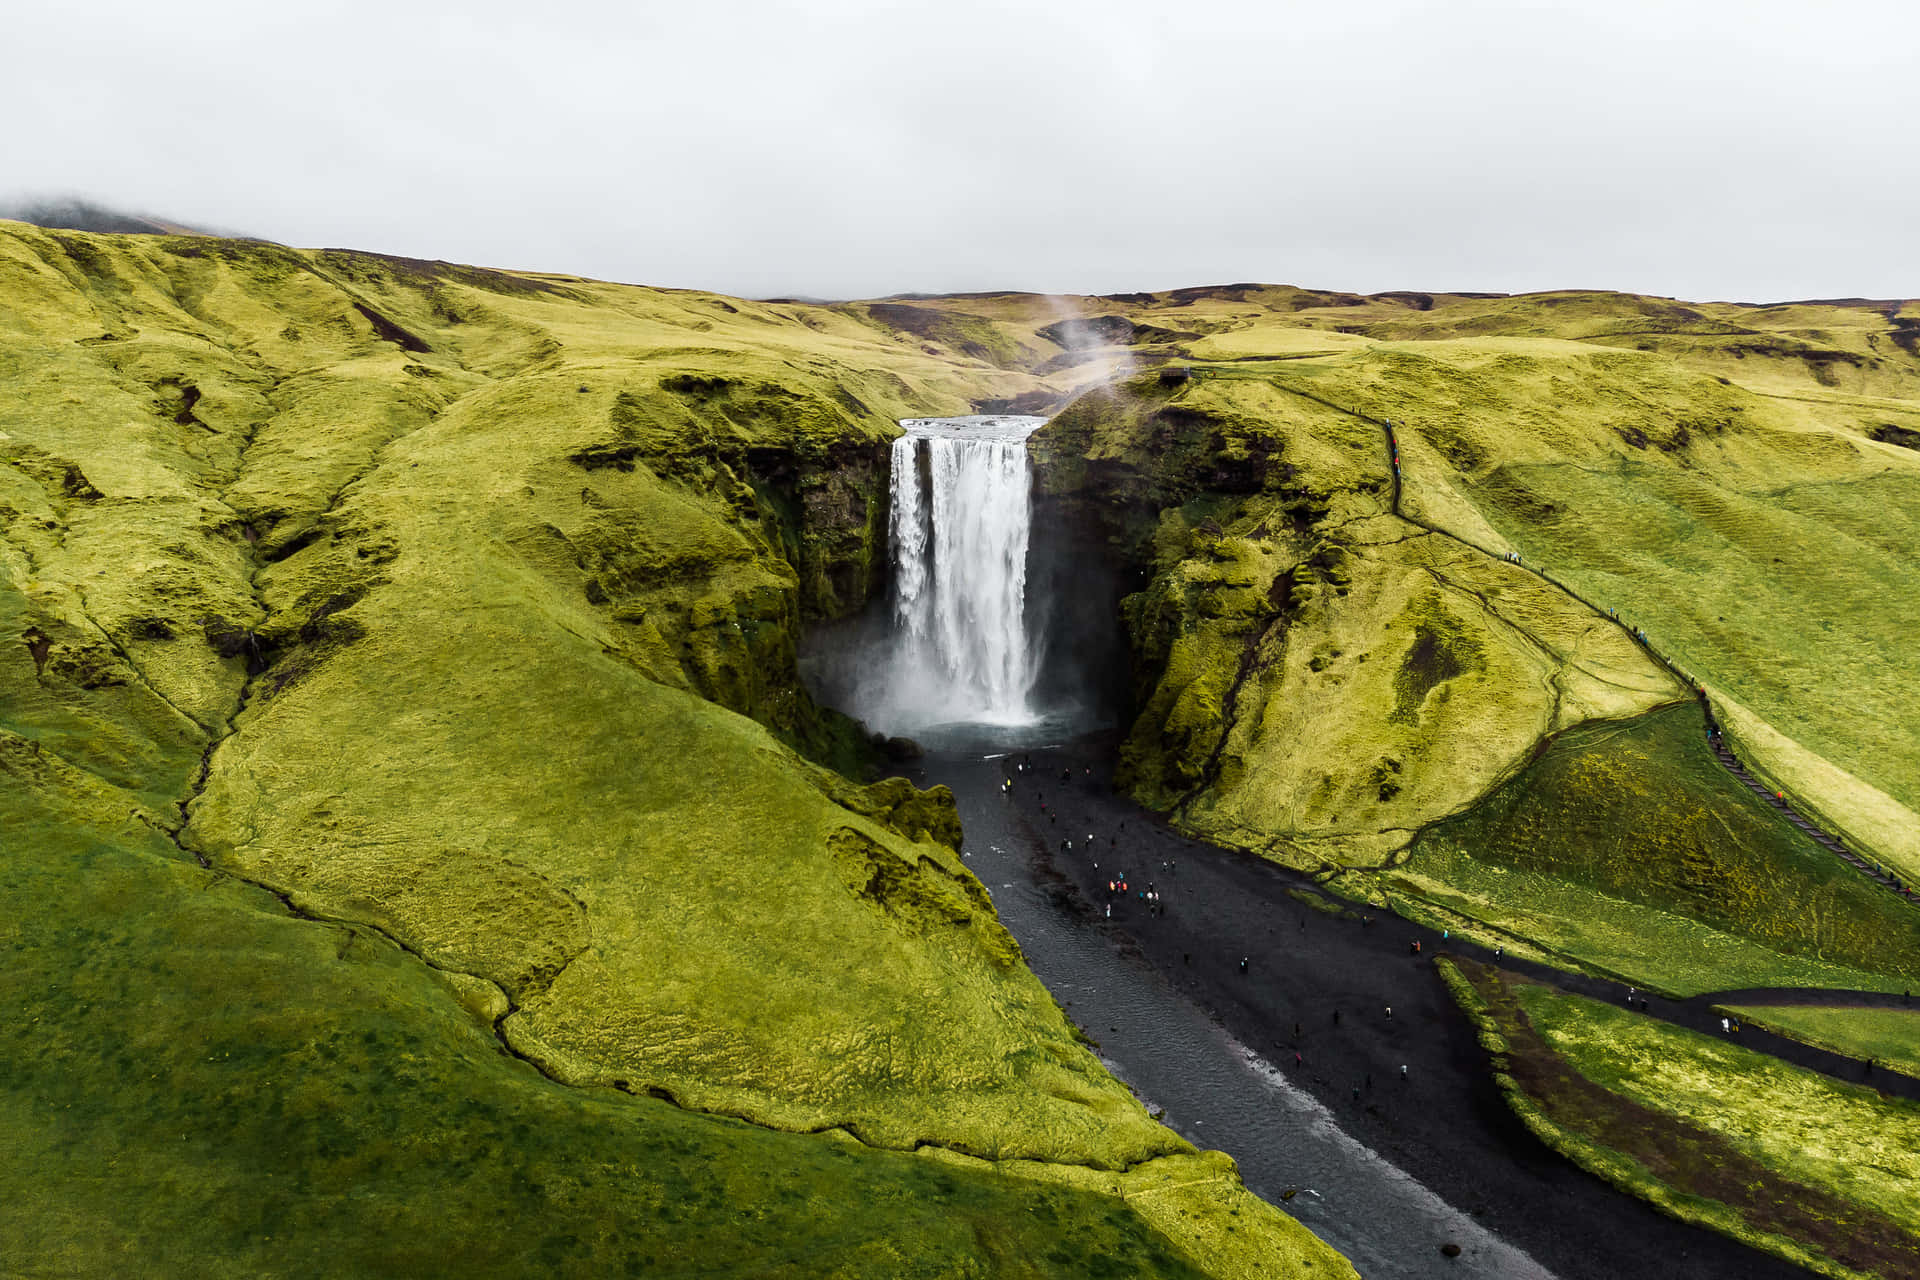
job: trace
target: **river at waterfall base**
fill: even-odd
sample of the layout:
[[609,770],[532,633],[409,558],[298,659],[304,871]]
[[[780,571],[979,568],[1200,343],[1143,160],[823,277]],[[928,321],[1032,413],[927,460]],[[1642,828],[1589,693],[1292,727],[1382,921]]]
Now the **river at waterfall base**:
[[[1042,418],[914,420],[894,447],[890,521],[896,584],[881,613],[817,639],[806,665],[816,693],[883,733],[912,736],[929,750],[908,772],[919,785],[952,788],[965,828],[964,852],[1033,970],[1100,1046],[1101,1059],[1191,1141],[1234,1155],[1250,1188],[1283,1206],[1350,1259],[1367,1280],[1447,1274],[1505,1280],[1575,1280],[1681,1269],[1698,1276],[1787,1276],[1793,1269],[1714,1235],[1678,1223],[1588,1177],[1526,1135],[1493,1091],[1478,1044],[1436,980],[1393,956],[1403,930],[1423,935],[1431,954],[1441,940],[1398,920],[1392,937],[1302,905],[1294,878],[1256,857],[1186,843],[1110,787],[1112,742],[1097,706],[1042,689],[1044,608],[1027,598],[1034,547],[1025,443]],[[1100,858],[1120,869],[1163,867],[1166,911],[1145,916],[1124,900],[1099,916]],[[1092,565],[1042,577],[1064,592],[1087,589]],[[1329,1001],[1350,1013],[1334,1045],[1325,1018]],[[1231,978],[1235,957],[1251,955],[1259,979]],[[1401,1016],[1362,1024],[1360,1013],[1397,1005]]]

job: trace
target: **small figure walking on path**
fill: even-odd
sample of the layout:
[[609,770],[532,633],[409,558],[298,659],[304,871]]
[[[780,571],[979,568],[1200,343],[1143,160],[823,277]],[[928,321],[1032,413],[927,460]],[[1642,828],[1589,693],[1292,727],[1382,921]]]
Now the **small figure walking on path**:
[[1239,970],[1242,975],[1246,974],[1248,969],[1248,962],[1247,958],[1243,956],[1239,963]]
[[1385,1016],[1386,1020],[1391,1020],[1392,1014],[1391,1006],[1385,1006]]
[[1404,1082],[1408,1079],[1408,1069],[1407,1065],[1403,1063],[1401,1066],[1401,1076]]

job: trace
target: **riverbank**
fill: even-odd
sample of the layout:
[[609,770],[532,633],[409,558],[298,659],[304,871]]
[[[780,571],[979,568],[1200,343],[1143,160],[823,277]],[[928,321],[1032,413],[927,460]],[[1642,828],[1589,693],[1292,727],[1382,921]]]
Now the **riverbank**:
[[[1255,858],[1186,840],[1110,788],[1110,739],[1093,738],[1009,757],[1031,763],[1007,796],[997,792],[997,771],[931,758],[924,779],[956,786],[975,859],[989,827],[1016,840],[1056,912],[1099,934],[1112,954],[1115,984],[1143,966],[1326,1109],[1340,1129],[1547,1270],[1567,1280],[1676,1272],[1702,1277],[1790,1277],[1806,1273],[1713,1233],[1676,1222],[1568,1164],[1533,1137],[1511,1113],[1492,1083],[1484,1052],[1432,969],[1431,959],[1453,941],[1383,912],[1366,923],[1317,894],[1304,878]],[[1285,1153],[1250,1151],[1241,1137],[1260,1132],[1251,1115],[1240,1131],[1199,1128],[1187,1136],[1235,1154],[1254,1189],[1270,1197],[1302,1193],[1286,1206],[1340,1247],[1341,1218],[1352,1220],[1354,1239],[1366,1239],[1370,1205],[1329,1203],[1319,1188],[1287,1179]],[[1095,1041],[1114,1040],[1106,1049],[1118,1070],[1138,1086],[1142,1054],[1169,1056],[1155,1078],[1180,1080],[1180,1045],[1131,1036],[1119,1021],[1089,1022],[1071,990],[1054,992]],[[1364,1275],[1423,1274],[1443,1260],[1430,1243],[1395,1267],[1356,1260]],[[1034,937],[1009,918],[1035,970],[1050,981],[1046,937]],[[1179,1128],[1184,1100],[1162,1084],[1153,1099]],[[1110,899],[1105,884],[1123,877],[1130,889]],[[1612,997],[1611,985],[1595,982],[1593,994]],[[1152,911],[1140,892],[1160,894]],[[988,882],[997,896],[1013,886]]]

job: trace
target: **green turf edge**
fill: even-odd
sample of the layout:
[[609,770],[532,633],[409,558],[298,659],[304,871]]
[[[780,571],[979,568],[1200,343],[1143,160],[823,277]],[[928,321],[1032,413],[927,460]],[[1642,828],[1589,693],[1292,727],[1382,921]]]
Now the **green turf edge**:
[[1859,1044],[1845,1044],[1842,1040],[1780,1020],[1780,1015],[1796,1012],[1827,1013],[1893,1014],[1911,1019],[1915,1028],[1920,1030],[1920,1009],[1891,1009],[1769,1004],[1714,1005],[1717,1012],[1784,1038],[1864,1063],[1870,1060],[1874,1064],[1920,1079],[1920,1038],[1906,1056],[1881,1052],[1863,1054]]
[[1562,1127],[1531,1098],[1505,1068],[1504,1054],[1510,1049],[1489,1006],[1472,983],[1449,957],[1435,957],[1434,965],[1455,1002],[1479,1032],[1481,1046],[1494,1056],[1493,1078],[1511,1110],[1534,1135],[1555,1152],[1622,1191],[1643,1200],[1677,1220],[1713,1230],[1749,1246],[1836,1280],[1873,1280],[1870,1274],[1853,1270],[1807,1250],[1788,1238],[1755,1230],[1729,1208],[1715,1201],[1688,1195],[1657,1179],[1641,1163]]

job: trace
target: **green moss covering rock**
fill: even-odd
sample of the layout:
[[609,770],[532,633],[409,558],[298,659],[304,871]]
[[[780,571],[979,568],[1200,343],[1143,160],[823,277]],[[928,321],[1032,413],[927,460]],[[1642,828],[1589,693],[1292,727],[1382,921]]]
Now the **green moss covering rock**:
[[[0,226],[0,762],[6,774],[11,997],[21,1044],[0,1084],[0,1123],[13,1153],[5,1234],[43,1271],[638,1274],[694,1265],[769,1274],[1243,1273],[1224,1209],[1171,1225],[1129,1207],[1126,1187],[1049,1185],[1020,1171],[1062,1165],[1154,1181],[1160,1160],[1196,1157],[1101,1067],[1030,972],[959,854],[951,796],[864,778],[872,757],[857,725],[811,702],[793,666],[799,626],[860,609],[881,581],[886,449],[897,419],[1039,390],[1037,378],[892,337],[860,309],[757,303],[355,254],[206,240],[65,236]],[[1337,1269],[1337,1260],[1276,1210],[1263,1230]],[[916,1148],[1008,1164],[943,1168]]]

